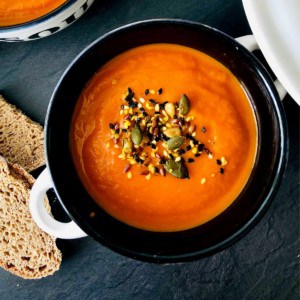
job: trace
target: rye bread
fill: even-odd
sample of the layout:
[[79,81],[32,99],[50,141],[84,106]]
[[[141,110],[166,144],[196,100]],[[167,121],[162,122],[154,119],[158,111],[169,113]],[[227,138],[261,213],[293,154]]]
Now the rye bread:
[[5,157],[10,163],[16,163],[22,166],[26,171],[30,172],[45,164],[44,147],[44,140],[43,127],[37,123],[34,122],[14,106],[5,101],[5,100],[0,94],[0,155]]
[[[29,209],[29,202],[30,190],[35,180],[28,172],[18,165],[7,163],[4,158],[0,156],[0,266],[14,274],[26,279],[36,279],[51,275],[60,267],[62,256],[55,243],[55,239],[41,230],[32,219]],[[45,199],[46,208],[50,213],[50,207],[47,199]]]

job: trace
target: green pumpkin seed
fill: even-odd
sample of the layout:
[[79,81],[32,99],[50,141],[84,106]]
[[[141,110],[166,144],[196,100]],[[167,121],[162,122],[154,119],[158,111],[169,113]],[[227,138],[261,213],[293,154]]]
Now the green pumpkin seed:
[[175,127],[176,128],[172,128],[166,129],[167,130],[163,131],[164,135],[165,135],[170,138],[172,138],[176,136],[180,136],[181,134],[181,133],[180,129]]
[[131,138],[132,142],[136,145],[140,145],[141,141],[142,143],[143,138],[143,134],[141,129],[138,124],[135,124],[132,130],[131,134]]
[[185,137],[180,136],[177,136],[170,138],[166,143],[168,147],[168,149],[173,150],[178,149],[183,143],[184,145],[185,139]]
[[189,113],[190,107],[190,102],[188,98],[184,93],[180,99],[179,104],[179,112],[183,115],[187,115]]
[[188,170],[184,163],[181,161],[177,162],[173,160],[169,159],[164,165],[165,170],[172,175],[180,179],[189,178]]

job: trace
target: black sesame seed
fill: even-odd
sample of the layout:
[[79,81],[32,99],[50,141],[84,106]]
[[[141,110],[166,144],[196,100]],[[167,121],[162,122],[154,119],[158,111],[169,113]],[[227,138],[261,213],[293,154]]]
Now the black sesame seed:
[[216,162],[218,165],[221,165],[221,163],[222,165],[221,160],[217,159]]
[[[148,131],[147,130],[147,135],[149,139],[152,139],[153,135]],[[150,130],[150,128],[147,129]]]
[[131,100],[128,104],[130,108],[136,108],[137,107],[137,103],[132,101]]
[[205,133],[206,131],[206,129],[203,125],[202,130],[202,132]]
[[180,119],[182,125],[186,124],[185,123],[185,120],[182,116]]
[[159,162],[159,164],[165,164],[166,163],[166,159],[164,158],[162,158]]
[[190,158],[188,158],[187,161],[189,163],[191,163],[195,161],[194,159]]
[[125,101],[130,102],[131,102],[134,96],[134,94],[131,90],[131,92],[129,92],[125,99]]
[[191,150],[191,146],[189,144],[185,149],[185,151],[187,151]]
[[185,137],[191,140],[193,140],[193,137],[188,133],[187,132],[185,136],[187,136]]
[[151,144],[150,140],[149,142],[146,143],[147,146],[150,146]]
[[138,112],[134,112],[133,115],[136,116],[138,115]]
[[198,145],[199,143],[200,142],[194,139],[194,141],[193,139],[194,145]]
[[161,135],[163,140],[166,141],[168,141],[170,138],[163,134]]
[[159,115],[160,113],[161,112],[157,112],[157,111],[153,114]]
[[159,169],[156,167],[154,167],[155,173],[159,173]]
[[110,129],[114,129],[114,124],[110,123],[109,126]]
[[152,104],[156,104],[156,101],[152,99],[151,99],[148,101]]
[[128,88],[128,93],[131,94],[132,92],[132,90],[129,86]]
[[176,119],[179,117],[175,114],[173,118]]
[[143,112],[143,116],[146,117],[149,115],[145,112]]
[[156,149],[156,145],[155,144],[151,144],[151,148],[154,149]]
[[156,137],[155,138],[156,143],[157,142],[160,141],[160,137],[158,136]]
[[158,94],[161,95],[163,91],[163,89],[161,87],[158,91]]
[[174,160],[174,156],[170,153],[169,155],[172,160]]
[[137,118],[136,122],[137,121],[138,124],[141,120],[141,118]]
[[224,168],[220,168],[220,170],[219,170],[221,174],[224,174]]
[[127,132],[127,129],[123,128],[122,131],[123,132]]
[[119,128],[115,130],[115,133],[118,134],[120,133],[120,129]]
[[195,156],[196,157],[198,157],[202,155],[200,153],[196,153]]
[[183,155],[185,152],[185,150],[184,149],[180,149],[178,152],[179,155]]
[[141,107],[138,109],[142,112],[144,112],[146,110],[142,107]]
[[199,144],[198,147],[197,147],[199,152],[203,151],[205,145],[203,144]]
[[121,105],[121,109],[124,109],[124,105]]
[[145,95],[148,95],[149,93],[149,89],[146,89],[145,91]]

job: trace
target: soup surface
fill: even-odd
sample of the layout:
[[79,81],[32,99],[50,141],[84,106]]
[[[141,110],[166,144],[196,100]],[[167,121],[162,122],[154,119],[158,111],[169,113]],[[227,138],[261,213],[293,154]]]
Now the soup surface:
[[15,25],[31,21],[40,17],[52,11],[67,1],[68,0],[2,0],[0,3],[0,26],[6,26]]
[[249,100],[238,81],[228,69],[206,54],[184,46],[169,44],[154,44],[135,48],[116,57],[103,66],[93,77],[80,95],[73,117],[70,135],[71,150],[76,168],[85,187],[92,197],[103,209],[116,218],[132,226],[153,231],[176,231],[191,228],[207,222],[221,213],[237,198],[249,178],[255,159],[257,143],[257,131],[255,118]]

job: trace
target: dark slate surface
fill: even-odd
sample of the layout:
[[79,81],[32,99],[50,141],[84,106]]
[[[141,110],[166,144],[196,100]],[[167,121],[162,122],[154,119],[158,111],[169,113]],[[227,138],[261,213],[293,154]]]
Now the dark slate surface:
[[[159,265],[140,262],[124,257],[105,248],[90,238],[68,241],[57,241],[62,250],[64,258],[60,271],[51,277],[35,281],[22,280],[1,269],[0,274],[0,299],[300,299],[299,240],[299,108],[289,96],[283,101],[289,125],[290,143],[289,161],[284,179],[271,207],[263,218],[249,234],[229,248],[217,254],[194,262],[169,265]],[[35,120],[43,123],[47,107],[52,91],[63,71],[72,60],[85,46],[104,33],[119,26],[138,20],[166,17],[187,19],[204,23],[217,28],[234,37],[251,33],[240,0],[175,0],[154,0],[150,1],[128,0],[98,0],[80,20],[67,29],[53,36],[37,41],[16,44],[0,43],[0,90],[10,101],[18,106]]]

